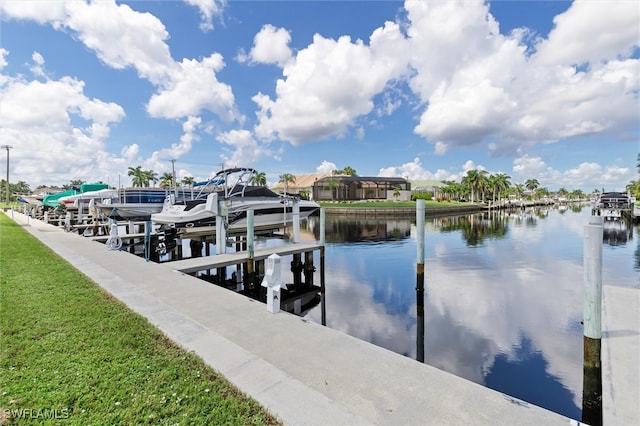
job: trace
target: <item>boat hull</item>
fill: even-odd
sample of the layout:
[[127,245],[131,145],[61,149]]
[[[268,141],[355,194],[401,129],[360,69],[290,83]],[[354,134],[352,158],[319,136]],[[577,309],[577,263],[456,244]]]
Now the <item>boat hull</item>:
[[166,199],[171,193],[176,198],[184,200],[193,199],[195,193],[192,188],[178,189],[156,188],[121,188],[118,192],[116,197],[108,202],[99,202],[96,205],[104,216],[118,220],[149,220],[152,214],[162,211]]
[[278,194],[265,186],[250,184],[257,173],[254,169],[246,168],[234,168],[221,171],[216,174],[213,180],[223,182],[223,186],[215,185],[215,189],[204,195],[198,197],[194,200],[175,202],[168,198],[161,212],[153,214],[151,218],[152,222],[164,228],[188,229],[197,227],[201,233],[205,227],[214,232],[221,218],[224,219],[225,228],[230,231],[246,228],[248,212],[253,210],[254,224],[255,229],[269,227],[275,229],[295,220],[293,213],[294,207],[299,214],[299,219],[303,219],[319,209],[319,205],[315,202],[284,194]]
[[164,204],[160,203],[113,203],[109,204],[97,203],[98,208],[104,216],[117,220],[149,220],[152,214],[160,212]]
[[[253,200],[241,202],[230,203],[222,214],[227,217],[227,231],[240,231],[246,229],[248,210],[254,210],[254,229],[277,228],[294,222],[293,206],[290,202],[286,207],[278,201],[268,200]],[[186,206],[176,205],[165,208],[162,212],[151,215],[151,220],[156,224],[182,229],[186,233],[208,231],[215,232],[216,216],[214,212],[207,209],[207,204],[203,203],[188,210]],[[299,203],[299,219],[303,220],[318,210],[319,206],[313,202],[302,199]]]

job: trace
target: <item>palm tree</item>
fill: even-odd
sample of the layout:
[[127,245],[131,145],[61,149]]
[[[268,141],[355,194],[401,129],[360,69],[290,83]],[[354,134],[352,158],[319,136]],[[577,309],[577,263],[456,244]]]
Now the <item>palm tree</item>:
[[586,196],[585,195],[582,190],[576,189],[578,190],[574,190],[570,193],[573,199],[582,199]]
[[487,171],[483,170],[469,170],[466,175],[462,180],[463,184],[468,186],[471,192],[471,203],[475,202],[475,193],[482,194],[482,198],[484,201],[484,192],[488,185],[487,184],[488,180],[486,176]]
[[300,197],[304,199],[309,200],[311,194],[309,190],[305,189],[299,192]]
[[453,187],[450,185],[446,185],[442,187],[440,187],[438,192],[442,195],[442,199],[445,199],[450,200],[453,193]]
[[635,180],[629,182],[626,187],[626,191],[630,193],[637,198],[640,198],[640,180]]
[[462,178],[461,182],[460,183],[460,194],[461,198],[465,200],[465,201],[470,200],[471,192],[471,187],[468,179]]
[[518,199],[520,199],[522,196],[523,191],[524,193],[524,185],[522,184],[516,184],[513,186],[513,190]]
[[164,172],[160,178],[159,186],[162,187],[171,187],[173,184],[173,174],[170,172]]
[[528,179],[525,183],[525,187],[530,191],[533,193],[535,193],[535,191],[539,186],[540,185],[538,180],[536,179]]
[[259,186],[266,186],[267,184],[266,174],[263,172],[257,172],[251,177],[250,182],[251,184]]
[[478,192],[481,196],[482,203],[483,202],[485,202],[485,198],[488,187],[488,172],[484,170],[479,170],[479,177],[477,185]]
[[336,170],[336,174],[339,174],[351,176],[357,176],[356,170],[354,169],[350,166],[347,166],[341,170],[337,171]]
[[475,189],[472,183],[477,174],[477,170],[469,170],[466,175],[462,178],[461,183],[461,184],[471,192],[471,202],[474,202],[475,198],[475,193],[474,189]]
[[537,188],[535,192],[536,196],[541,197],[548,197],[550,193],[548,189],[549,188],[543,187],[539,187],[541,188]]
[[496,197],[497,193],[498,195],[498,179],[497,175],[490,175],[487,180],[487,187],[490,192],[492,196],[492,201],[495,205]]
[[157,173],[151,170],[149,170],[144,172],[145,176],[145,186],[149,186],[149,182],[153,183],[152,187],[153,185],[155,188],[155,183],[159,181],[158,180]]
[[451,186],[450,184],[451,189],[451,193],[455,196],[456,201],[459,201],[464,195],[465,190],[462,184],[456,182],[452,182]]
[[512,178],[504,173],[498,173],[496,176],[496,186],[498,193],[498,200],[500,200],[502,196],[502,194],[508,190],[511,185],[510,178]]
[[277,182],[282,182],[284,185],[284,193],[287,194],[288,188],[288,183],[295,183],[295,176],[292,176],[294,175],[287,173],[285,173],[279,176],[279,181]]
[[24,181],[20,181],[16,184],[12,184],[11,187],[11,191],[12,193],[29,194],[31,193],[31,191],[28,184]]
[[401,193],[401,188],[398,186],[397,186],[393,188],[393,196],[396,202]]
[[339,185],[339,181],[335,178],[330,178],[325,181],[324,189],[328,189],[331,190],[332,194],[332,199],[336,200],[336,189],[337,189]]
[[128,176],[132,176],[132,187],[141,187],[146,186],[145,183],[148,185],[148,181],[145,181],[146,175],[145,174],[146,172],[141,169],[141,166],[134,167],[136,168],[130,167],[128,169]]
[[189,176],[185,176],[181,181],[182,184],[186,186],[192,187],[195,183],[195,179],[193,177]]
[[86,183],[82,180],[77,179],[71,180],[69,184],[66,184],[61,187],[66,190],[71,189],[74,187],[78,187],[84,183]]

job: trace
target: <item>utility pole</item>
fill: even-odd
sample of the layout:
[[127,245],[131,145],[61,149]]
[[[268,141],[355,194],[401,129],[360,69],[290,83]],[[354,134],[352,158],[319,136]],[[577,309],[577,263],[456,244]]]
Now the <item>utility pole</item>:
[[177,186],[176,182],[175,165],[175,159],[173,159],[171,160],[172,164],[172,184],[173,188],[176,188]]
[[9,203],[10,199],[10,194],[9,175],[10,161],[9,154],[9,150],[14,147],[10,145],[2,145],[0,148],[5,148],[7,152],[6,163],[6,202]]

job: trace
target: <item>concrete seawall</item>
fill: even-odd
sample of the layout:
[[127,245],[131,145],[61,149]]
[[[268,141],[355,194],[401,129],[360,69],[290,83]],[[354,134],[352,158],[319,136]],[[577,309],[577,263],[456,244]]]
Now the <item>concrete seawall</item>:
[[[416,212],[415,207],[391,207],[385,208],[363,207],[325,207],[325,211],[327,215],[357,217],[382,217],[380,218],[398,217],[415,218]],[[486,211],[485,207],[481,205],[471,205],[469,206],[443,207],[427,207],[425,210],[426,217],[431,217],[451,215],[476,213]]]

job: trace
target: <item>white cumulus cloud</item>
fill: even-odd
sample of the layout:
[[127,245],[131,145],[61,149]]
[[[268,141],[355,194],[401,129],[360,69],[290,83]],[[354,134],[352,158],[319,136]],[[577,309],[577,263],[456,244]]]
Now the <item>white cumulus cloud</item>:
[[219,142],[231,148],[225,148],[223,154],[219,157],[224,160],[225,166],[230,167],[244,166],[251,165],[264,155],[270,153],[264,147],[260,146],[254,138],[250,131],[246,130],[231,130],[231,131],[220,133],[217,138]]
[[226,4],[226,0],[183,0],[187,3],[198,8],[201,16],[201,20],[200,29],[204,31],[208,31],[213,29],[213,23],[212,21],[213,17],[221,15],[224,8]]
[[241,54],[239,59],[242,61],[248,60],[255,63],[274,64],[282,67],[292,58],[292,51],[288,44],[291,42],[291,35],[285,28],[277,28],[269,24],[265,24],[261,29],[254,37],[254,44],[248,56]]
[[266,139],[278,138],[296,145],[309,141],[326,139],[332,136],[342,136],[355,125],[358,117],[368,114],[374,109],[373,97],[382,92],[389,81],[400,77],[406,70],[406,61],[400,57],[407,52],[399,25],[387,21],[384,27],[378,29],[370,36],[369,45],[360,40],[352,41],[349,36],[342,36],[336,40],[326,38],[319,34],[314,35],[312,44],[301,50],[283,67],[283,78],[277,81],[275,100],[259,92],[253,99],[259,109],[257,113],[259,121],[254,130],[257,136]]
[[316,169],[316,173],[330,173],[337,170],[335,163],[324,160],[323,161]]

